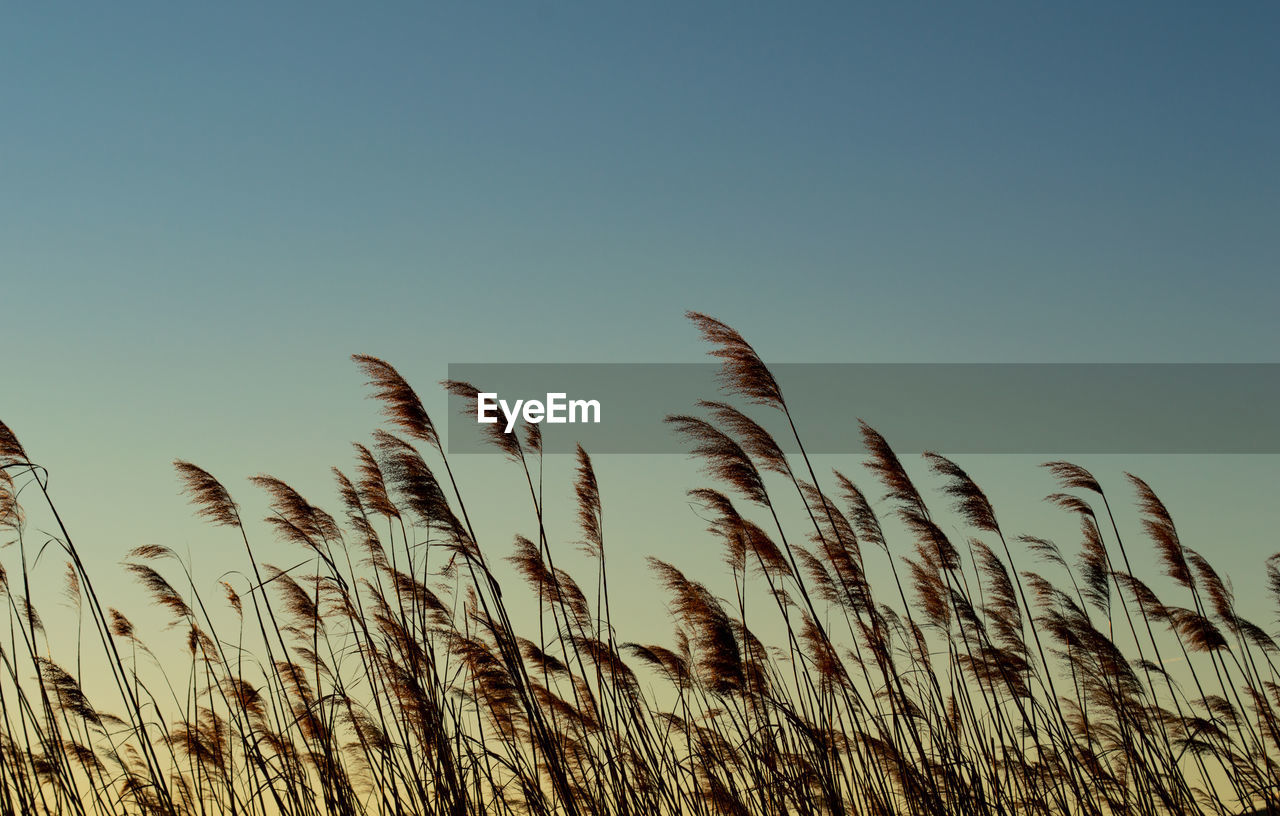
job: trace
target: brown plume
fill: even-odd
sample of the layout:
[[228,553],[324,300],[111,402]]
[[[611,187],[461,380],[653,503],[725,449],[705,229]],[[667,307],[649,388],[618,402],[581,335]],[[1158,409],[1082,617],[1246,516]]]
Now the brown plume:
[[321,550],[323,544],[340,540],[341,533],[336,521],[326,512],[310,503],[288,484],[277,478],[265,474],[249,478],[252,483],[265,491],[271,500],[272,510],[276,513],[265,520],[277,529],[282,539]]
[[889,445],[885,438],[863,421],[859,420],[864,443],[872,456],[866,466],[873,471],[888,490],[887,497],[894,499],[914,515],[927,517],[927,510],[921,497],[897,456]]
[[1100,531],[1092,515],[1081,516],[1081,527],[1083,539],[1079,562],[1080,573],[1082,577],[1084,596],[1094,607],[1104,614],[1110,614],[1110,563]]
[[1102,495],[1102,489],[1095,477],[1086,469],[1075,464],[1063,461],[1053,461],[1041,465],[1050,471],[1063,487],[1070,489],[1082,489]]
[[[503,424],[499,422],[480,426],[483,433],[493,445],[500,449],[511,459],[519,461],[524,457],[519,437],[515,432],[506,433]],[[471,383],[454,380],[444,380],[441,384],[449,393],[462,399],[474,407],[481,391]],[[463,408],[462,415],[474,420],[473,409]]]
[[742,655],[734,630],[733,622],[715,597],[704,585],[689,580],[676,567],[650,556],[648,562],[672,596],[674,612],[693,634],[700,678],[715,693],[726,694],[741,689],[744,679]]
[[450,544],[457,545],[470,541],[459,519],[455,516],[443,491],[432,471],[413,446],[389,433],[375,431],[375,443],[383,459],[381,468],[414,513],[424,525],[433,525],[443,529],[449,537]]
[[388,496],[383,472],[372,453],[363,445],[355,443],[358,461],[357,472],[359,476],[359,487],[363,504],[372,512],[396,519],[400,518],[400,511]]
[[439,439],[434,425],[414,390],[391,365],[380,359],[368,355],[356,354],[352,358],[368,377],[367,384],[374,388],[374,397],[383,402],[384,415],[411,436],[433,446],[439,447]]
[[28,461],[26,452],[11,429],[4,423],[0,421],[0,463],[23,462]]
[[671,415],[666,418],[667,422],[673,424],[679,432],[695,444],[691,453],[704,459],[704,467],[707,473],[734,486],[750,500],[763,505],[768,505],[768,496],[760,474],[748,455],[738,443],[706,421],[696,417],[679,415]]
[[1189,548],[1183,548],[1186,558],[1198,573],[1200,586],[1204,587],[1216,614],[1224,621],[1233,626],[1236,618],[1234,596],[1229,584],[1209,563],[1206,559],[1197,552]]
[[1207,652],[1225,648],[1227,644],[1226,640],[1209,619],[1193,610],[1179,607],[1168,607],[1167,610],[1171,621],[1186,645],[1193,651]]
[[699,400],[698,405],[710,412],[712,416],[722,427],[726,427],[746,452],[759,462],[762,468],[788,476],[792,475],[790,466],[783,451],[773,437],[762,427],[752,419],[734,407],[722,402]]
[[225,487],[206,471],[188,462],[176,459],[173,463],[183,484],[183,493],[189,496],[191,503],[197,507],[197,514],[217,525],[239,526],[240,522],[238,508]]
[[871,543],[882,549],[886,549],[885,537],[879,520],[863,492],[849,479],[842,472],[834,471],[842,495],[849,505],[849,519],[856,529],[859,540]]
[[193,616],[192,611],[184,599],[156,570],[144,564],[128,563],[126,567],[152,595],[154,602],[170,610],[177,620],[190,620]]
[[961,467],[951,460],[932,452],[923,454],[935,472],[948,478],[948,482],[943,489],[946,494],[957,500],[957,510],[970,524],[979,529],[994,532],[1000,532],[991,503],[985,494]]
[[1139,497],[1139,507],[1144,512],[1143,526],[1156,545],[1168,575],[1186,588],[1194,588],[1194,577],[1189,568],[1172,518],[1166,507],[1147,483],[1135,475],[1126,473],[1126,476],[1136,489]]
[[780,389],[772,374],[755,351],[736,330],[717,320],[701,313],[690,311],[685,314],[699,330],[705,341],[716,347],[710,354],[723,360],[720,375],[721,385],[728,391],[742,396],[752,402],[781,409],[786,408]]
[[134,626],[124,615],[114,608],[109,608],[110,627],[111,631],[114,636],[125,639],[131,639],[134,634]]
[[602,525],[602,509],[598,484],[590,457],[582,447],[577,445],[577,478],[575,482],[575,490],[578,502],[578,518],[584,534],[584,544],[586,552],[590,555],[599,557],[603,548]]

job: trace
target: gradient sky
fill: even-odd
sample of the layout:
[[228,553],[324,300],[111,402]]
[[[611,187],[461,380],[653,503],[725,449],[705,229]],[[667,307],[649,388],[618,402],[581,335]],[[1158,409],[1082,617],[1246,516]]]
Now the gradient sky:
[[[224,557],[177,496],[169,461],[181,455],[214,470],[243,498],[248,474],[271,471],[332,507],[327,466],[350,464],[349,441],[364,438],[377,419],[347,355],[363,351],[388,358],[426,393],[451,361],[697,361],[703,352],[682,311],[703,309],[739,327],[769,359],[784,361],[1276,361],[1280,201],[1280,11],[1271,3],[917,4],[546,3],[208,4],[10,5],[0,12],[0,415],[50,470],[65,513],[103,566],[149,540],[195,549],[207,565]],[[1112,485],[1122,469],[1144,469],[1202,548],[1242,571],[1276,549],[1278,457],[1098,459]],[[604,494],[635,555],[669,546],[639,494],[686,518],[680,495],[694,468],[682,459],[610,461]],[[1052,488],[1026,458],[979,465],[1014,504]]]

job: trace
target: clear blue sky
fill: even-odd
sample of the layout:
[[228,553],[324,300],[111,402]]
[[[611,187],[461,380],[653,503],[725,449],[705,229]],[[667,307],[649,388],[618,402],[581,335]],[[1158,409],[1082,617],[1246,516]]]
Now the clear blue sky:
[[[681,312],[694,307],[733,322],[773,359],[793,361],[1276,361],[1280,247],[1280,12],[1273,3],[981,4],[478,3],[405,3],[8,5],[0,15],[0,415],[54,471],[71,519],[99,539],[104,563],[141,539],[195,537],[166,463],[178,455],[203,463],[248,493],[239,477],[263,470],[328,492],[326,472],[375,421],[347,355],[358,350],[388,357],[425,390],[453,361],[687,361],[702,353]],[[1238,520],[1226,555],[1256,565],[1274,543],[1275,509],[1258,486],[1276,483],[1275,456],[1241,463],[1154,463],[1184,503],[1208,494],[1212,507],[1185,510],[1193,524],[1221,512]]]

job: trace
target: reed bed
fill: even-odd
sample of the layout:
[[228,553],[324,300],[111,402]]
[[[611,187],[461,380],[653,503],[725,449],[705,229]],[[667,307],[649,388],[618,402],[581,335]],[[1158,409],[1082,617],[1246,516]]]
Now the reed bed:
[[[917,485],[885,439],[865,425],[866,473],[816,474],[778,382],[739,332],[703,314],[689,315],[722,365],[724,390],[752,411],[780,414],[801,454],[791,455],[742,407],[710,400],[668,420],[703,466],[709,483],[691,492],[726,567],[708,586],[669,562],[649,560],[675,629],[667,643],[630,642],[610,610],[603,494],[588,453],[578,449],[575,482],[579,536],[592,570],[575,576],[555,563],[562,551],[545,526],[538,426],[491,438],[528,483],[531,537],[481,542],[452,471],[441,437],[412,387],[382,359],[355,356],[388,420],[335,478],[343,507],[331,515],[275,477],[253,478],[272,506],[265,528],[297,548],[303,567],[283,570],[259,561],[252,544],[265,530],[248,521],[224,484],[194,463],[176,461],[177,475],[196,512],[242,550],[244,580],[204,586],[173,550],[149,544],[130,552],[126,565],[162,618],[184,633],[185,653],[154,656],[136,625],[99,596],[51,497],[49,475],[0,423],[0,542],[9,541],[0,588],[8,613],[7,637],[0,636],[0,810],[6,814],[327,814],[748,815],[1168,814],[1279,812],[1280,685],[1275,639],[1239,613],[1228,582],[1180,538],[1169,511],[1145,481],[1130,475],[1143,532],[1123,535],[1100,480],[1069,462],[1046,464],[1062,490],[1048,498],[1054,512],[1070,514],[1081,531],[1071,546],[1005,532],[988,497],[957,462],[927,453],[928,484]],[[66,558],[63,593],[84,627],[76,640],[46,634],[34,602],[34,557],[51,549]],[[1165,575],[1135,575],[1129,553],[1152,547]],[[37,506],[53,520],[51,535],[33,537],[23,520]],[[101,704],[83,689],[84,661],[100,665]],[[524,593],[542,614],[513,619],[507,604]],[[1280,599],[1280,560],[1265,563],[1271,591]],[[495,559],[507,559],[519,580],[499,582]],[[884,579],[867,577],[872,556],[889,566]],[[452,394],[475,394],[468,383],[445,382]]]

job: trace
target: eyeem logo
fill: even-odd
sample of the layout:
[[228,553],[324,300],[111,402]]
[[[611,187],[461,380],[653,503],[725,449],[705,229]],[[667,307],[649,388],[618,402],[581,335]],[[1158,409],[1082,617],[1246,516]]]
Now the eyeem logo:
[[476,417],[479,423],[494,424],[498,422],[496,411],[500,409],[506,421],[504,432],[511,433],[520,417],[527,423],[534,424],[545,422],[553,424],[576,423],[601,423],[601,407],[598,400],[568,399],[566,393],[547,393],[545,402],[538,400],[516,400],[513,405],[502,399],[494,392],[482,392],[477,395]]

